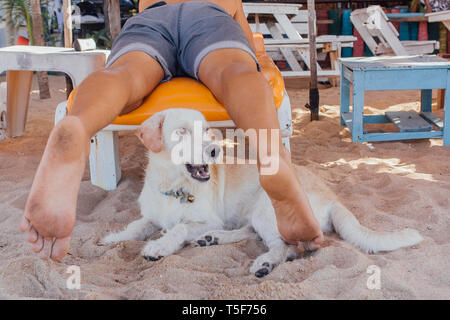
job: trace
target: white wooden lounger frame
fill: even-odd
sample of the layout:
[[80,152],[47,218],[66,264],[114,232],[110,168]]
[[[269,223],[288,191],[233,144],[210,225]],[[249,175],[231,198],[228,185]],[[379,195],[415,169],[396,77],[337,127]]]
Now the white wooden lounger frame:
[[431,54],[434,50],[439,49],[439,42],[435,41],[400,41],[398,32],[379,5],[373,5],[366,8],[354,10],[351,14],[350,19],[356,29],[368,47],[374,55],[393,55],[402,56],[426,54]]

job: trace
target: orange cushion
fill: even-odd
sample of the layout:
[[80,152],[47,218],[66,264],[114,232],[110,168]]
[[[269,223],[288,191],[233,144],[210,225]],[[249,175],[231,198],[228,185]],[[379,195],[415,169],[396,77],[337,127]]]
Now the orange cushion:
[[[120,116],[115,119],[113,124],[128,125],[139,125],[154,114],[160,111],[170,108],[188,108],[200,111],[205,117],[207,121],[220,121],[231,120],[225,108],[218,102],[208,88],[196,80],[189,78],[174,78],[169,81],[161,84],[146,98],[140,107],[126,114]],[[284,82],[280,72],[269,56],[268,57],[263,50],[262,52],[257,52],[262,72],[268,81],[273,90],[274,100],[276,107],[280,108],[284,93]],[[71,102],[76,89],[74,89],[68,99],[68,109],[70,109]]]

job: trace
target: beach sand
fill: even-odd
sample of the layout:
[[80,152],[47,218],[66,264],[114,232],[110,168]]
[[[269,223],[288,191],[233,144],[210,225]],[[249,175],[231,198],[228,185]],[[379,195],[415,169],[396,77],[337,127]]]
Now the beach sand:
[[[56,104],[65,99],[64,77],[51,76],[52,99],[39,101],[36,82],[33,87],[26,132],[23,137],[0,141],[0,298],[127,299],[420,299],[450,299],[450,147],[442,147],[442,140],[425,140],[360,144],[351,142],[349,131],[339,125],[339,88],[329,88],[320,90],[321,121],[309,122],[309,114],[304,107],[308,97],[308,90],[296,88],[295,82],[289,81],[288,90],[292,104],[295,131],[291,141],[293,163],[307,167],[321,177],[355,215],[362,224],[375,230],[393,231],[408,227],[417,229],[425,240],[416,246],[387,253],[365,254],[342,240],[335,234],[327,235],[324,248],[303,258],[282,264],[266,277],[259,279],[248,273],[252,260],[266,250],[261,242],[254,240],[205,248],[188,246],[176,254],[155,262],[147,262],[139,254],[144,242],[128,241],[117,245],[100,247],[95,244],[98,238],[110,231],[120,229],[139,217],[139,208],[136,200],[142,187],[143,169],[146,163],[145,149],[132,133],[120,133],[120,144],[122,179],[116,190],[107,192],[90,185],[88,167],[82,181],[78,205],[78,216],[72,239],[70,254],[60,263],[40,260],[32,251],[18,227],[35,171],[42,155],[52,125]],[[392,92],[370,92],[366,96],[367,113],[380,114],[385,110],[419,110],[420,93],[414,91]],[[80,266],[82,287],[78,290],[68,290],[66,283],[68,266]],[[378,290],[369,289],[367,268],[373,264],[379,267],[382,287]],[[372,131],[389,128],[385,125],[367,127]],[[436,113],[442,117],[442,110]]]

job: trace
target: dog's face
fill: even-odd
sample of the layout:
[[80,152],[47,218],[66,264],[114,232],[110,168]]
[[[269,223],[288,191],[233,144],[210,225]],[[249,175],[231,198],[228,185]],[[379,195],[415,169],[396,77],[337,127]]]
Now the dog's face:
[[147,120],[137,129],[136,134],[141,141],[149,150],[153,154],[163,158],[172,164],[171,170],[176,170],[181,174],[201,182],[207,182],[210,178],[209,164],[213,162],[219,156],[220,148],[211,139],[208,124],[204,117],[200,112],[189,109],[168,109],[155,114]]

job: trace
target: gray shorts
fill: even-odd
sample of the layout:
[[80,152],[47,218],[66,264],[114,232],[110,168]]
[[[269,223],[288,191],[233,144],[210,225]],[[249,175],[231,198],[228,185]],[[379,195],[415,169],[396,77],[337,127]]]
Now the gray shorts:
[[161,2],[153,5],[127,20],[120,34],[115,41],[107,62],[107,67],[124,54],[131,51],[143,51],[158,61],[164,70],[165,74],[163,81],[167,81],[176,76],[188,76],[198,80],[198,69],[201,61],[206,55],[215,50],[229,48],[239,49],[247,52],[254,58],[259,71],[259,65],[255,55],[241,27],[224,9],[213,3],[202,1],[192,1],[180,3],[168,4]]

